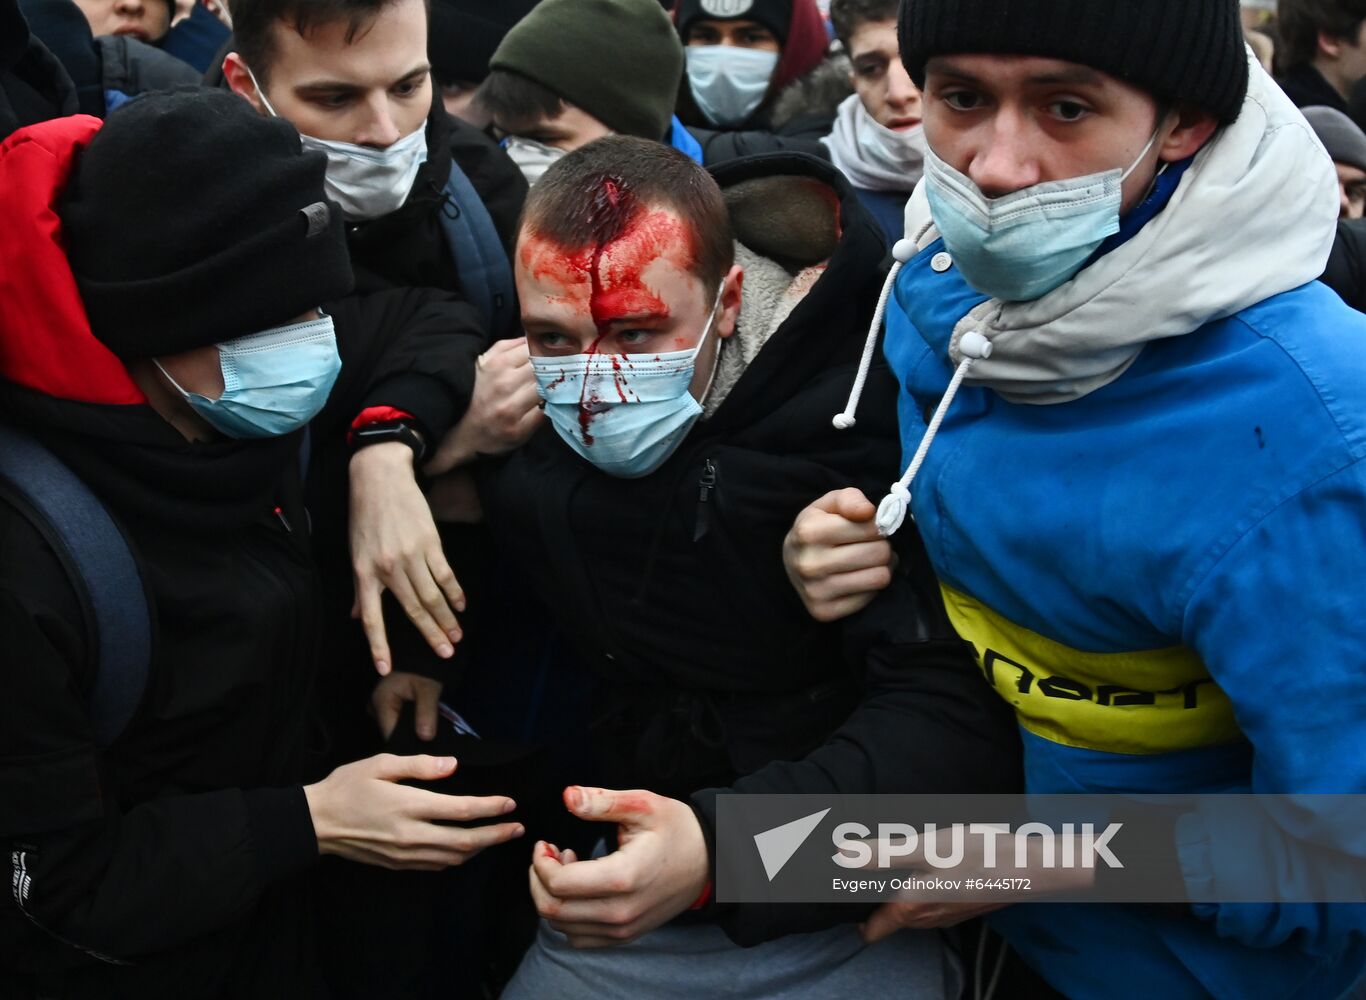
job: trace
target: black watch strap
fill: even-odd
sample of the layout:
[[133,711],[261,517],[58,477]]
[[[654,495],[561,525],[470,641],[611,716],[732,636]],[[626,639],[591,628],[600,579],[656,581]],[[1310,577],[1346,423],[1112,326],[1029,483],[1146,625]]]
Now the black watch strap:
[[412,422],[405,420],[391,420],[371,423],[353,431],[351,437],[351,449],[353,454],[360,449],[376,444],[394,441],[406,444],[413,450],[415,465],[420,465],[427,451],[426,442],[421,432]]

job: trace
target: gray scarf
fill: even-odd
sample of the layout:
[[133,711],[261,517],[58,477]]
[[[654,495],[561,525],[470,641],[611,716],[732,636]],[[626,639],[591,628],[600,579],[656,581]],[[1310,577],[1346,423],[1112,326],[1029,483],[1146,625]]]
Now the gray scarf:
[[867,112],[857,94],[844,100],[838,108],[832,133],[821,140],[829,149],[832,162],[850,181],[856,189],[869,191],[910,192],[922,177],[925,146],[923,126],[918,125],[904,132],[895,131],[879,124]]

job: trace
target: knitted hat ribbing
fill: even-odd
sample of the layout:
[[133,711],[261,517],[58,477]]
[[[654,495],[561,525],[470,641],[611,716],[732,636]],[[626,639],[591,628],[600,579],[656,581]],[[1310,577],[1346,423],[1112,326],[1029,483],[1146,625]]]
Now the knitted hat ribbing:
[[1248,70],[1238,0],[904,0],[898,21],[900,56],[916,85],[924,86],[926,63],[931,57],[953,53],[1031,55],[1078,63],[1100,70],[1141,89],[1166,102],[1195,105],[1228,124],[1237,117],[1247,90]]
[[659,141],[668,133],[684,62],[681,44],[670,19],[657,0],[543,0],[507,34],[490,61],[490,70],[509,70],[539,83],[618,133]]
[[137,97],[112,113],[80,158],[60,210],[69,260],[95,336],[123,359],[174,354],[286,324],[308,310],[350,291],[353,279],[340,209],[324,199],[325,156],[302,151],[298,134],[288,122],[259,115],[245,99],[226,91],[192,88]]

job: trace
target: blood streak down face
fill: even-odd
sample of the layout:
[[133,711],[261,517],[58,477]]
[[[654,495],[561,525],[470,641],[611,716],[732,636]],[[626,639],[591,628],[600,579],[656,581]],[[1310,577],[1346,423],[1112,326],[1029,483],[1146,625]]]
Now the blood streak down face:
[[[641,204],[622,181],[609,177],[584,194],[584,226],[591,237],[584,246],[570,246],[524,226],[516,258],[516,280],[530,352],[535,356],[612,355],[616,399],[607,402],[629,402],[631,355],[654,355],[694,348],[704,328],[711,304],[700,279],[695,275],[696,243],[690,226],[669,208]],[[595,396],[586,378],[579,418],[587,441],[591,444],[590,423],[605,401]]]

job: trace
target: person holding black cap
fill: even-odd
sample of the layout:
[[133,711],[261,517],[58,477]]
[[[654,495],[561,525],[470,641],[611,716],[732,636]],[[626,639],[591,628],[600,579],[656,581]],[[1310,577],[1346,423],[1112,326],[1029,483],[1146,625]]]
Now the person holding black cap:
[[686,52],[686,86],[679,92],[678,115],[702,145],[704,164],[711,165],[747,155],[788,150],[804,152],[828,159],[829,154],[820,139],[830,133],[835,108],[826,111],[788,110],[779,122],[777,107],[781,95],[821,66],[831,39],[815,0],[681,0],[674,9],[675,24]]
[[[1196,805],[1142,863],[1181,873],[1195,903],[1156,907],[1048,902],[1040,891],[987,917],[1032,967],[1067,997],[1342,997],[1366,971],[1366,906],[1308,903],[1298,873],[1358,892],[1363,850],[1358,831],[1335,828],[1312,793],[1366,793],[1366,705],[1358,624],[1366,614],[1366,353],[1366,321],[1317,281],[1333,243],[1339,205],[1332,164],[1301,114],[1245,49],[1236,0],[906,0],[899,15],[900,58],[925,97],[926,175],[911,197],[888,285],[884,353],[899,383],[903,469],[888,493],[842,515],[830,497],[806,510],[794,526],[788,571],[812,614],[839,617],[871,591],[856,573],[885,553],[886,537],[914,518],[957,631],[976,648],[988,680],[1018,716],[1029,793],[1245,793],[1300,796],[1293,827],[1267,798],[1257,804],[1281,827],[1254,862],[1267,878],[1249,904],[1229,824]],[[892,904],[870,927],[924,926],[924,907]],[[861,422],[857,388],[834,426]]]
[[414,379],[441,384],[450,373],[426,374],[421,345],[402,335],[415,303],[400,293],[356,302],[340,210],[324,196],[325,157],[303,151],[292,127],[260,116],[234,95],[194,90],[138,98],[108,118],[71,117],[22,128],[0,146],[0,199],[8,225],[0,242],[0,413],[68,468],[116,523],[133,556],[150,630],[145,683],[132,716],[111,734],[91,692],[97,685],[126,683],[103,653],[86,612],[90,578],[74,570],[30,509],[6,496],[0,507],[0,630],[6,637],[0,717],[0,834],[13,891],[0,911],[0,980],[8,997],[316,996],[305,874],[322,853],[390,867],[431,869],[461,862],[483,847],[520,835],[512,822],[465,829],[450,822],[505,815],[509,799],[442,797],[397,782],[448,775],[455,762],[427,756],[368,758],[308,785],[310,707],[320,636],[319,593],[301,481],[308,445],[346,434],[347,421],[366,405],[394,405]]

